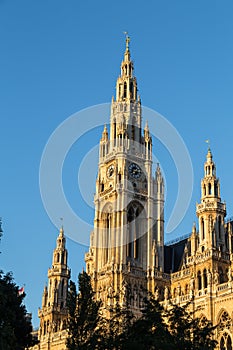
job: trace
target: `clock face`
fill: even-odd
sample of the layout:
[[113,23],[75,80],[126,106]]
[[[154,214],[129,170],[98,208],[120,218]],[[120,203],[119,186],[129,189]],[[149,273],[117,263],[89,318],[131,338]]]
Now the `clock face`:
[[131,163],[128,168],[129,172],[132,177],[136,179],[140,178],[140,177],[142,173],[142,171],[140,167],[135,163]]
[[114,172],[115,169],[113,164],[109,166],[107,170],[107,174],[108,178],[111,178],[113,176]]

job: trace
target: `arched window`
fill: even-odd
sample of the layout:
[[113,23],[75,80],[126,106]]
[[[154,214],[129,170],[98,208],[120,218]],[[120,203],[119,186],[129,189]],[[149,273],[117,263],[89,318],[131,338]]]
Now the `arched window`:
[[63,297],[64,293],[64,279],[62,279],[61,284],[61,297]]
[[127,248],[127,255],[128,257],[132,257],[133,255],[132,248],[133,248],[132,244],[133,238],[133,228],[135,216],[134,213],[134,209],[132,205],[128,210],[127,217],[128,224],[129,226],[129,240]]
[[119,84],[119,86],[118,93],[120,99],[121,97],[121,84]]
[[202,217],[201,222],[201,226],[202,238],[204,241],[205,237],[205,229],[204,220]]
[[114,146],[115,144],[116,140],[115,142],[116,138],[116,122],[115,119],[113,125],[114,129],[114,133],[113,131],[114,137]]
[[232,339],[230,333],[232,325],[232,321],[229,315],[226,311],[223,311],[219,320],[218,327],[218,333],[220,333],[220,337],[219,342],[220,350],[233,350],[232,343]]
[[218,271],[219,273],[219,282],[220,284],[225,282],[224,277],[224,275],[222,267],[219,267]]
[[222,224],[221,220],[221,216],[219,216],[218,219],[218,229],[219,239],[221,239],[221,225],[222,227],[221,223]]
[[211,195],[212,193],[212,187],[210,182],[208,185],[208,194]]
[[128,83],[124,82],[124,93],[123,97],[126,98],[127,98],[127,84]]
[[129,75],[131,76],[132,67],[130,63],[129,66]]
[[198,290],[201,290],[202,289],[202,285],[201,272],[199,271],[198,270],[197,277]]
[[65,255],[63,250],[61,257],[61,264],[64,264],[65,263],[64,258]]
[[218,187],[216,181],[214,184],[214,195],[217,196],[218,196]]
[[133,96],[133,82],[131,82],[130,85],[130,93],[132,99]]
[[204,196],[206,196],[206,186],[205,184],[203,190]]
[[138,259],[140,256],[140,241],[141,227],[142,219],[141,215],[140,215],[143,209],[143,207],[138,203],[134,202],[129,205],[127,212],[128,234],[127,255],[127,256],[131,258]]
[[204,269],[203,274],[203,283],[204,289],[207,288],[207,273],[206,269]]
[[221,337],[220,342],[220,350],[232,350],[232,341],[230,335],[226,332],[225,331]]
[[59,263],[60,258],[60,254],[58,253],[57,252],[56,262]]

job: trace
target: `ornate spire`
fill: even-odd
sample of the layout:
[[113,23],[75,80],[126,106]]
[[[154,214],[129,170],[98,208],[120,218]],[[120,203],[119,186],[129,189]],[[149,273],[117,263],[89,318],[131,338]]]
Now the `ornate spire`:
[[210,148],[208,148],[208,152],[206,158],[207,158],[207,162],[210,163],[212,162],[212,153]]
[[108,132],[106,124],[105,123],[104,129],[102,133],[102,139],[103,141],[107,141],[108,139]]
[[196,213],[199,221],[199,248],[202,249],[209,248],[213,245],[219,249],[220,245],[223,252],[225,250],[224,227],[224,219],[226,215],[226,205],[221,201],[220,190],[220,182],[216,175],[216,168],[208,140],[208,149],[204,166],[204,176],[201,182],[201,203],[197,205]]
[[121,74],[118,79],[117,81],[116,94],[116,101],[119,102],[124,101],[129,102],[133,102],[137,101],[137,84],[136,79],[133,74],[134,66],[133,68],[133,63],[130,56],[130,52],[129,45],[130,39],[127,33],[128,32],[125,32],[126,38],[126,50],[125,48],[124,58],[121,64]]
[[126,48],[124,56],[124,60],[125,62],[129,62],[130,60],[130,48],[129,50],[130,37],[129,37],[127,32],[124,32],[124,33],[126,36]]
[[42,298],[42,308],[38,310],[38,315],[40,319],[40,323],[39,340],[48,342],[48,338],[50,335],[50,333],[56,333],[62,330],[67,321],[68,311],[66,305],[68,291],[68,287],[70,276],[70,271],[67,265],[67,251],[65,247],[65,238],[63,224],[60,229],[59,234],[57,238],[57,244],[54,250],[53,255],[52,267],[48,271],[48,287],[45,285]]

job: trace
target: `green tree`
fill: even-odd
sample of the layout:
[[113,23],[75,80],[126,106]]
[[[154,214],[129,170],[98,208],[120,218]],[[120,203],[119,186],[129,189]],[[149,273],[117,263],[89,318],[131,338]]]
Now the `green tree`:
[[123,344],[121,349],[126,350],[138,350],[136,349],[146,350],[211,350],[215,349],[217,342],[213,340],[213,335],[215,327],[208,321],[203,322],[198,318],[194,318],[194,312],[190,312],[189,309],[190,304],[186,304],[185,306],[171,305],[166,310],[151,294],[146,300],[145,298],[145,306],[141,317],[133,323],[130,335]]
[[32,345],[32,338],[31,334],[32,328],[30,320],[26,317],[26,309],[23,304],[23,300],[26,294],[19,294],[19,287],[15,284],[11,273],[3,274],[2,270],[0,273],[0,350],[22,350]]
[[117,294],[111,297],[110,297],[113,305],[107,309],[107,318],[102,318],[101,323],[99,327],[101,329],[101,333],[99,336],[99,349],[103,349],[114,350],[122,349],[124,343],[125,343],[129,336],[134,318],[128,304],[121,306],[119,302],[119,295]]
[[142,312],[142,316],[133,323],[128,336],[123,344],[122,348],[123,350],[130,349],[135,350],[139,349],[144,350],[169,350],[173,349],[171,346],[171,337],[166,324],[164,320],[164,309],[158,301],[154,299],[152,295],[148,295],[150,296],[144,300],[145,306]]
[[68,308],[69,312],[68,323],[68,332],[67,347],[69,350],[96,349],[98,344],[99,339],[99,335],[98,324],[100,319],[99,312],[100,306],[100,302],[95,301],[94,296],[94,292],[92,288],[91,283],[90,276],[85,272],[79,273],[78,279],[79,293],[77,293],[75,285],[73,282],[70,282],[70,287],[68,297]]
[[215,328],[210,321],[205,320],[204,322],[198,318],[194,316],[196,311],[189,311],[191,302],[183,306],[173,305],[172,308],[167,311],[167,318],[169,326],[170,333],[172,337],[173,344],[181,350],[211,350],[216,348],[217,342],[213,338]]

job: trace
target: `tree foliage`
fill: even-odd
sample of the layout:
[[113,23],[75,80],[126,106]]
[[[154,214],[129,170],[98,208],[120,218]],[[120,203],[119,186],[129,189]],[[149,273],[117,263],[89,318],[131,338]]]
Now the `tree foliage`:
[[68,307],[69,311],[68,324],[68,332],[67,347],[69,350],[94,349],[98,341],[98,332],[99,314],[100,302],[94,301],[94,293],[91,285],[90,276],[85,272],[79,273],[78,279],[79,293],[77,293],[76,287],[74,282],[70,281],[70,287],[68,297]]
[[107,313],[108,311],[108,316],[101,318],[101,326],[99,327],[101,331],[99,335],[99,345],[98,349],[103,350],[107,349],[109,350],[122,349],[128,338],[131,332],[131,328],[133,323],[134,318],[128,304],[121,306],[119,303],[119,297],[120,296],[116,295],[112,297],[112,305],[108,308]]
[[25,296],[24,293],[20,295],[18,286],[14,282],[11,272],[4,275],[2,271],[0,273],[0,349],[9,350],[22,350],[32,345],[32,338],[31,334],[32,328],[30,320],[26,316],[26,309],[23,304],[23,300]]
[[166,309],[150,294],[144,301],[144,307],[141,317],[135,319],[128,304],[126,304],[122,307],[119,302],[119,295],[113,295],[108,307],[104,311],[108,317],[100,316],[100,303],[94,300],[94,293],[91,286],[90,278],[84,271],[79,277],[79,294],[76,290],[75,284],[71,282],[70,287],[68,304],[69,306],[69,334],[67,345],[69,350],[89,349],[108,350],[185,350],[212,350],[216,348],[216,341],[213,340],[214,331],[215,327],[207,320],[203,322],[198,318],[196,318],[194,310],[190,310],[192,304],[189,303],[184,306],[176,305],[169,305]]
[[150,295],[145,301],[145,306],[142,317],[137,320],[132,326],[132,331],[130,337],[122,349],[163,350],[212,350],[216,348],[217,341],[213,340],[214,330],[215,329],[209,321],[201,322],[200,318],[195,318],[195,312],[190,310],[191,302],[183,306],[177,305],[171,305],[166,309],[156,300]]
[[179,347],[180,350],[204,350],[215,349],[217,342],[213,338],[215,327],[212,326],[211,322],[206,319],[204,321],[200,319],[195,317],[196,310],[190,311],[191,302],[182,307],[178,305],[173,305],[171,309],[167,313],[167,317],[169,325],[170,333],[175,347]]

